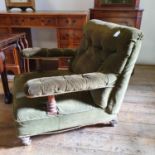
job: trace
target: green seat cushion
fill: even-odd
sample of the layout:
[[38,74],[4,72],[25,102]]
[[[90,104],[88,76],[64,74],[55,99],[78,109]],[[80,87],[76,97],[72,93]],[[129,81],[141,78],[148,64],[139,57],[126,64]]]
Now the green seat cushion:
[[[20,98],[17,94],[18,98],[17,97],[15,101],[16,103],[15,110],[14,108],[15,112],[16,118],[18,122],[28,121],[42,119],[52,118],[57,116],[52,115],[48,115],[46,109],[47,98],[46,97],[42,98],[35,98],[31,99],[21,95]],[[82,93],[73,93],[60,96],[56,97],[57,104],[59,113],[59,115],[65,115],[73,113],[78,113],[87,111],[92,110],[93,106],[91,103],[93,103],[93,102],[89,93],[90,92],[86,92]]]
[[[46,77],[54,75],[54,76],[57,75],[63,74],[66,75],[70,74],[69,72],[65,71],[54,71],[50,72],[39,72],[22,74],[15,77],[14,84],[15,88],[14,86],[14,111],[15,119],[18,121],[24,121],[34,119],[38,119],[42,118],[47,117],[45,112],[47,99],[45,98],[37,98],[33,99],[27,98],[24,92],[24,85],[27,80],[42,77]],[[22,114],[26,113],[25,114],[25,115]]]
[[[46,77],[47,76],[63,74],[65,75],[71,73],[64,71],[60,72],[56,71],[52,71],[54,72],[42,73],[35,73],[20,75],[15,77],[15,83],[16,87],[14,89],[14,116],[15,114],[16,123],[18,127],[18,136],[33,135],[35,135],[49,132],[53,131],[62,130],[66,128],[71,128],[71,127],[88,125],[94,123],[98,122],[102,122],[103,118],[103,117],[107,117],[108,120],[111,116],[107,114],[100,108],[93,104],[93,101],[89,91],[72,93],[61,95],[56,96],[56,99],[58,107],[59,114],[57,115],[48,115],[46,111],[46,109],[47,97],[37,98],[27,98],[24,93],[23,90],[24,83],[29,79],[39,77],[43,75]],[[92,112],[94,112],[93,116]],[[92,119],[88,119],[88,117],[90,118]]]

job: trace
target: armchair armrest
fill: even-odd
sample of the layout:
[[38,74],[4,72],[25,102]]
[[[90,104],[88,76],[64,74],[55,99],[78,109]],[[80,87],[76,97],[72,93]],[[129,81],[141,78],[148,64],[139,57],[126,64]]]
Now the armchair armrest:
[[98,72],[93,72],[95,73],[79,74],[72,75],[58,76],[48,77],[38,78],[30,80],[28,80],[24,87],[25,95],[26,93],[27,97],[33,98],[38,97],[48,96],[61,94],[73,92],[90,90],[108,87],[113,87],[115,82],[117,78],[117,75],[115,74],[105,74]]
[[53,49],[43,48],[36,47],[32,48],[26,48],[22,50],[22,53],[23,57],[28,58],[42,58],[57,57],[73,57],[75,54],[76,49],[71,49],[65,48],[67,49],[63,48],[65,49],[57,48],[51,48]]

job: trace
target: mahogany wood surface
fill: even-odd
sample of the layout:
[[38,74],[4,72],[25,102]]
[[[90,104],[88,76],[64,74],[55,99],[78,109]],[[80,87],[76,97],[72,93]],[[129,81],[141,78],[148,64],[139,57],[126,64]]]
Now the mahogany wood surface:
[[0,19],[4,19],[0,21],[0,27],[8,27],[12,29],[16,28],[16,32],[18,27],[19,28],[55,28],[57,32],[57,35],[58,47],[68,47],[73,48],[78,46],[80,42],[82,35],[82,29],[83,25],[87,22],[87,18],[88,12],[84,11],[38,11],[34,12],[0,12]]
[[133,27],[140,28],[141,24],[142,17],[143,11],[143,9],[140,9],[139,6],[140,0],[131,0],[131,2],[129,3],[119,3],[105,4],[101,1],[103,0],[95,0],[94,8],[92,9],[90,9],[90,19],[98,19],[106,21],[115,23],[129,26]]
[[122,3],[118,3],[117,0],[114,4],[114,2],[108,3],[103,3],[103,0],[95,0],[95,5],[94,3],[96,9],[97,8],[109,7],[122,8],[138,8],[139,6],[140,0],[130,0],[130,2]]
[[[33,12],[0,12],[0,19],[4,19],[0,21],[0,27],[6,27],[11,28],[12,32],[24,32],[27,34],[27,38],[29,43],[29,46],[32,47],[32,41],[30,28],[47,28],[56,29],[57,35],[57,39],[58,47],[61,48],[75,48],[79,46],[81,38],[82,38],[82,31],[83,25],[87,22],[88,12],[86,11],[37,11]],[[59,64],[65,64],[62,66],[59,67],[61,68],[66,68],[66,66],[69,66],[64,62],[68,62],[65,59],[64,61]]]
[[101,9],[93,8],[95,9],[90,9],[90,19],[98,19],[106,21],[115,23],[125,25],[134,27],[139,28],[140,28],[142,18],[143,10],[144,9],[127,9],[123,8],[119,9],[113,8],[101,8],[103,9],[99,8]]

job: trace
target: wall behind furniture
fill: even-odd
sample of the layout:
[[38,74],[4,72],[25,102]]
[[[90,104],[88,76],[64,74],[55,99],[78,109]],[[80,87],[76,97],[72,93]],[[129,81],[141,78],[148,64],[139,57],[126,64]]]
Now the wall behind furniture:
[[[94,6],[94,0],[46,0],[46,2],[43,0],[36,0],[36,10],[69,10],[73,11],[78,10],[88,10]],[[55,30],[39,29],[32,29],[32,32],[33,46],[48,47],[48,48],[57,47],[56,35],[56,31]]]
[[141,30],[142,30],[144,34],[144,38],[142,46],[142,49],[137,63],[142,64],[155,64],[155,19],[154,21],[155,15],[155,10],[154,8],[155,4],[155,0],[141,0],[141,8],[144,8],[144,11],[142,21]]
[[[155,64],[155,31],[154,26],[155,28],[155,22],[153,19],[155,15],[155,10],[154,8],[155,4],[155,0],[148,0],[150,1],[145,0],[141,0],[141,7],[144,8],[144,11],[141,28],[144,33],[144,40],[142,46],[142,48],[138,61],[139,64]],[[94,6],[94,0],[36,0],[36,10],[87,10],[87,11]],[[56,31],[51,29],[32,29],[32,32],[33,46],[48,47],[48,48],[57,47],[56,38]],[[0,10],[6,10],[5,7],[5,0],[0,0]]]

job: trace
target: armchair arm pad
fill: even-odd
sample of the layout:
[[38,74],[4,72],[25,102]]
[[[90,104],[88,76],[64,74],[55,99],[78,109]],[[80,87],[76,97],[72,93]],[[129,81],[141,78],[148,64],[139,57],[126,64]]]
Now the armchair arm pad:
[[93,72],[95,73],[80,74],[60,76],[46,77],[33,79],[28,81],[27,82],[24,87],[24,90],[27,96],[28,97],[32,98],[39,97],[54,95],[62,94],[67,93],[81,91],[97,89],[107,87],[113,87],[115,82],[117,78],[117,75],[113,74],[105,74],[97,72]]
[[45,57],[43,58],[52,57],[71,57],[75,55],[75,53],[76,49],[72,49],[66,48],[67,49],[53,48],[52,49],[44,48],[35,47],[33,48],[26,48],[22,50],[22,53],[23,57],[28,58],[36,58]]

